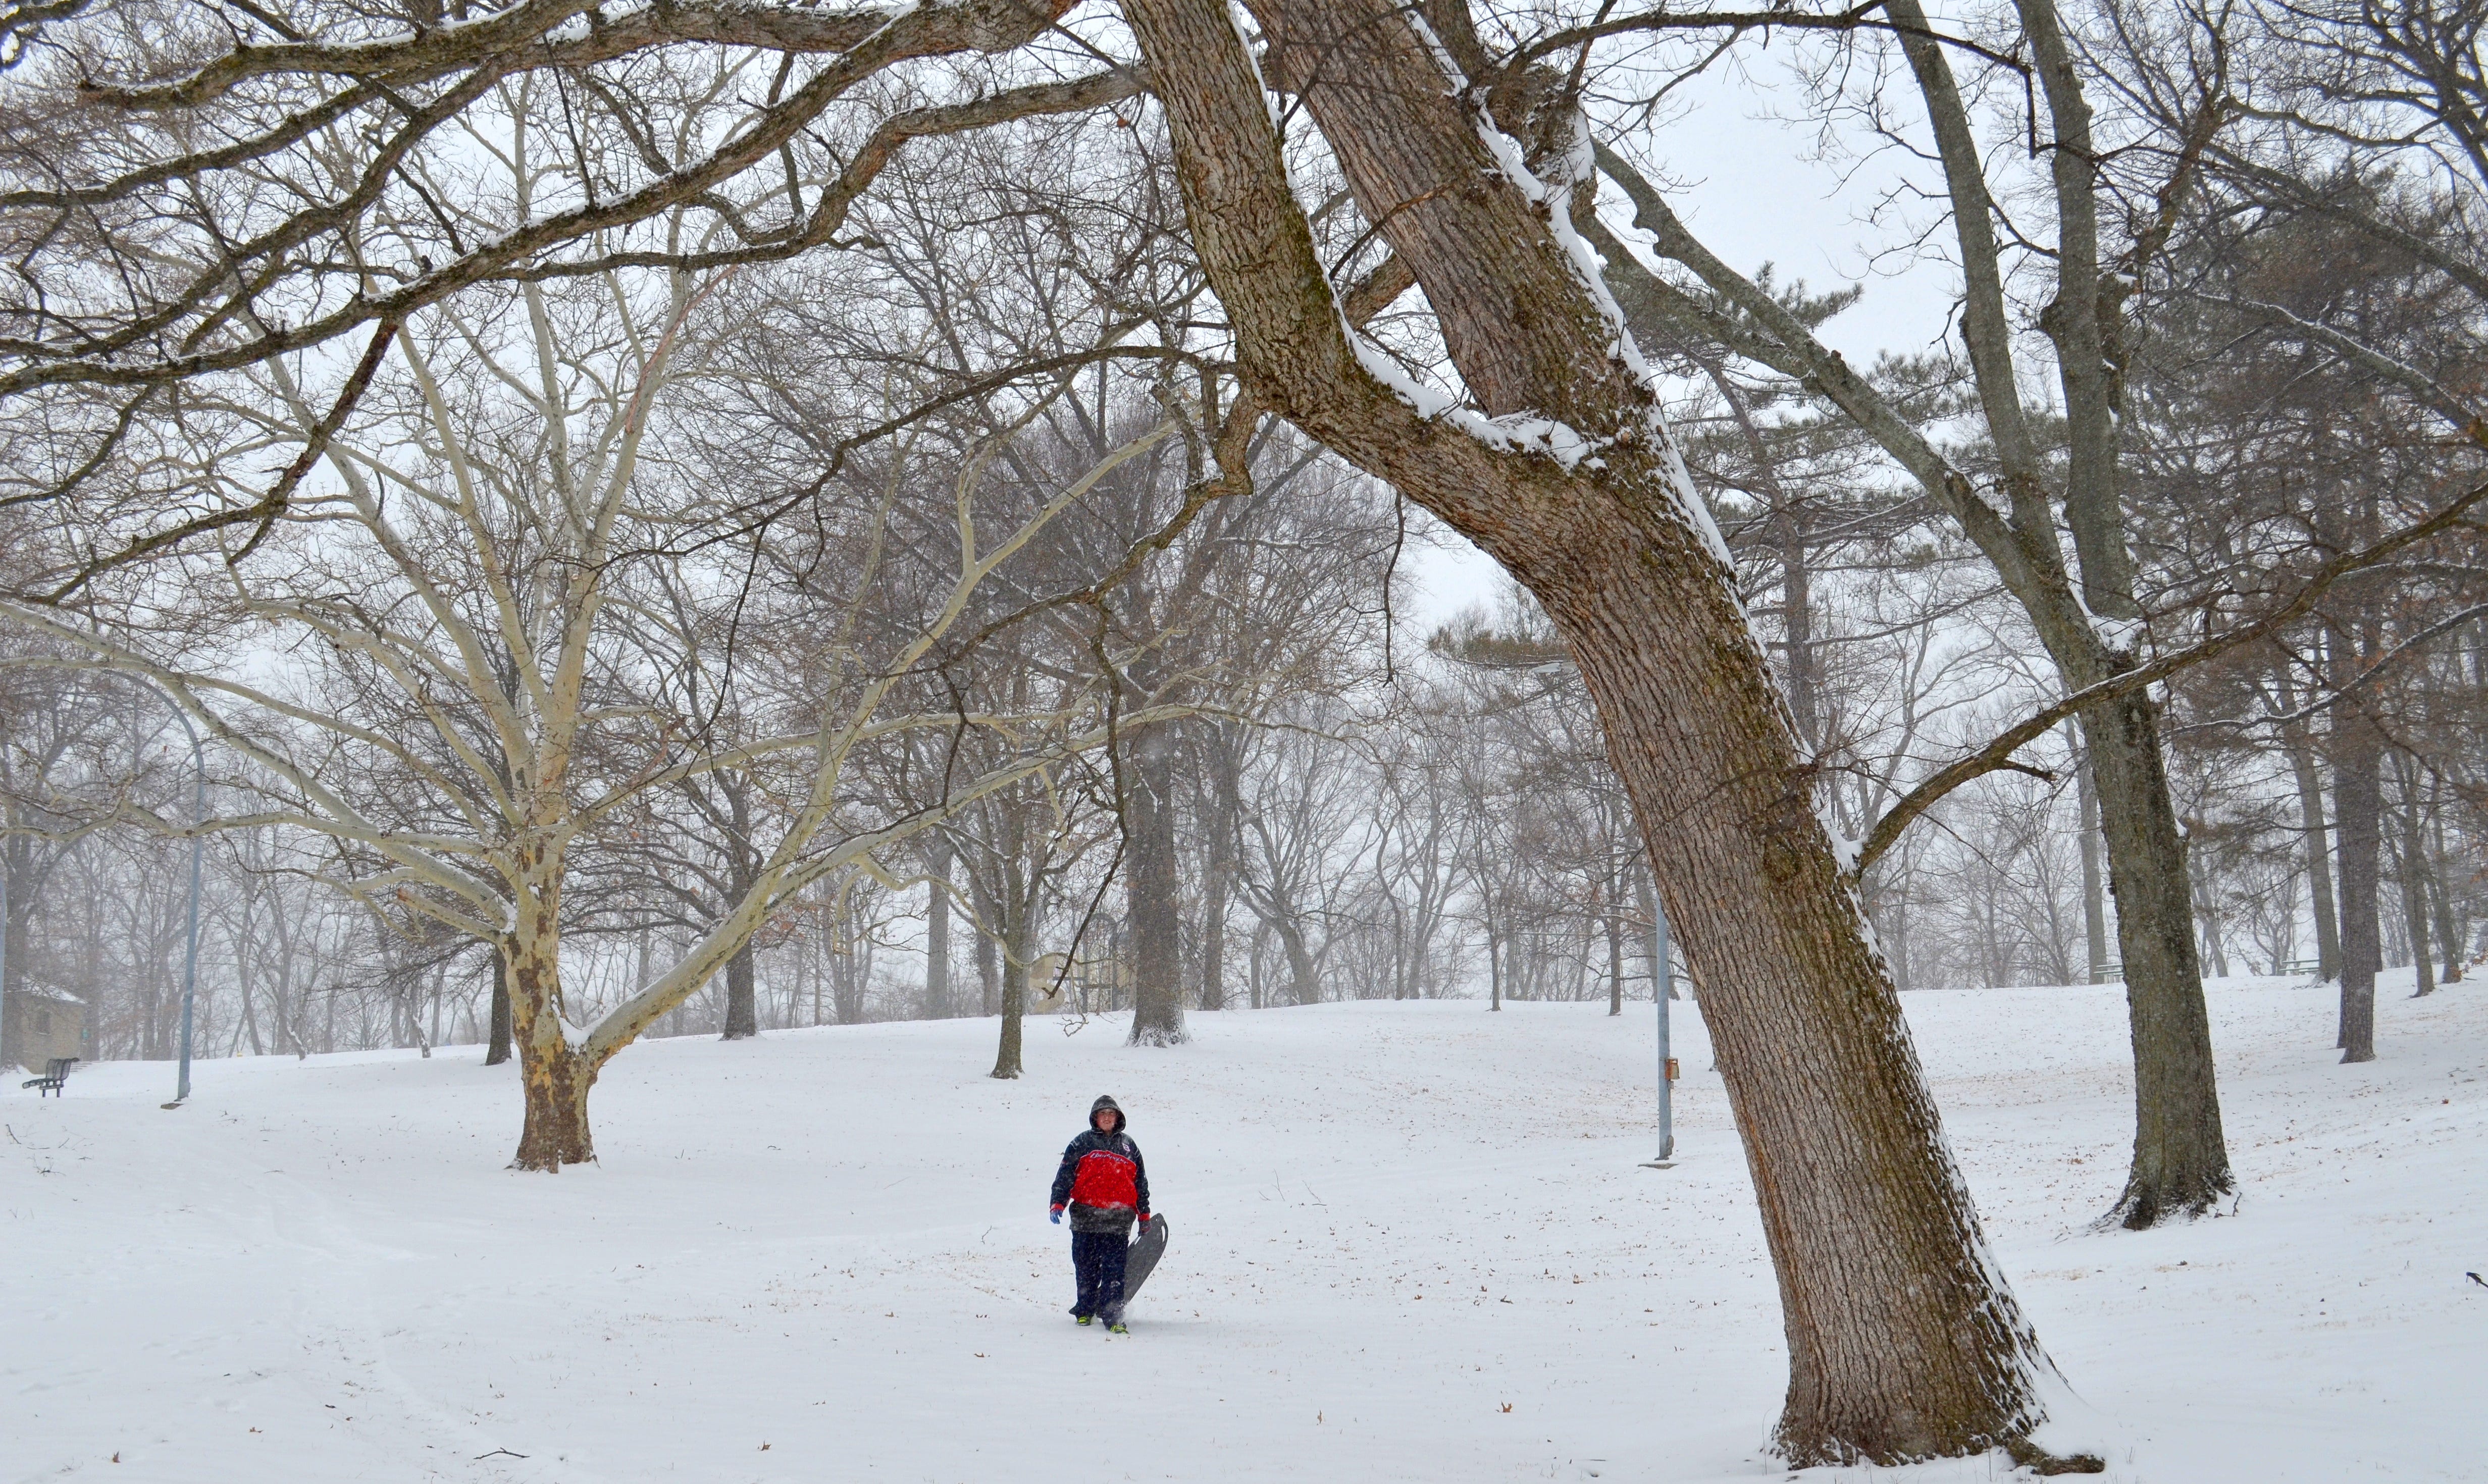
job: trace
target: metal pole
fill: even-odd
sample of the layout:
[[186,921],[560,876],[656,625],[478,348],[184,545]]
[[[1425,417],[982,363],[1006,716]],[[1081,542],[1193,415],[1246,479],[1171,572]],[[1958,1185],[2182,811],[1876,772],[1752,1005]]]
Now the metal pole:
[[1669,933],[1663,910],[1653,893],[1654,966],[1654,977],[1657,1030],[1658,1117],[1660,1145],[1659,1162],[1672,1161],[1675,1153],[1672,1121],[1672,1079],[1673,1062],[1670,1040],[1670,1001],[1672,991]]
[[[5,854],[8,837],[5,830],[0,830],[0,1026],[4,1026],[14,1018],[7,1013],[12,1008],[6,1001],[9,923],[8,862]],[[15,1050],[14,1042],[0,1036],[0,1069],[11,1065],[10,1056]]]
[[174,709],[190,741],[194,766],[194,804],[189,874],[181,1049],[176,1103],[185,1101],[190,1094],[190,1073],[193,1045],[193,1020],[197,961],[199,913],[206,799],[203,749],[193,724],[177,704]]

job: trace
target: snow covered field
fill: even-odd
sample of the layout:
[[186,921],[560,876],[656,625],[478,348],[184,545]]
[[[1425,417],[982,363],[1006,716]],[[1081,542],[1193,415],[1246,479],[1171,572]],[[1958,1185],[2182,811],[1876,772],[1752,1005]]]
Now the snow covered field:
[[[0,1096],[0,1477],[154,1480],[822,1481],[1754,1479],[1783,1476],[1760,1452],[1785,1380],[1775,1298],[1743,1169],[1696,1016],[1679,1008],[1681,1166],[1652,1171],[1651,1009],[1432,1002],[1194,1016],[1195,1043],[1171,1052],[1127,1050],[1111,1020],[1069,1039],[1032,1022],[1025,1080],[990,1081],[992,1022],[869,1026],[634,1047],[609,1069],[594,1099],[601,1165],[548,1178],[504,1172],[519,1114],[512,1068],[483,1069],[473,1050],[201,1063],[191,1106],[160,1112],[173,1077],[160,1063],[80,1068],[62,1102]],[[2237,1216],[2143,1235],[2082,1230],[2117,1194],[2130,1133],[2123,1007],[2114,989],[1915,994],[1907,1002],[1952,1136],[2023,1304],[2114,1444],[2110,1477],[2137,1481],[2445,1479],[2488,1477],[2488,1292],[2463,1275],[2488,1267],[2488,996],[2468,983],[2417,1002],[2381,993],[2378,1063],[2334,1066],[2331,992],[2275,980],[2225,982],[2211,994],[2229,1136],[2246,1189]],[[1121,1099],[1175,1237],[1123,1340],[1071,1327],[1067,1239],[1043,1217],[1055,1159],[1099,1090]],[[1991,1479],[2004,1470],[1986,1460],[1898,1471],[1912,1481]]]

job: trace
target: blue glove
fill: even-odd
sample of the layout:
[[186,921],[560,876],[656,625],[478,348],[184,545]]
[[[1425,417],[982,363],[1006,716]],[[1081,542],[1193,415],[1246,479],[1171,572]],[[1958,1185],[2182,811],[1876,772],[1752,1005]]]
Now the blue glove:
[[1062,1208],[1051,1208],[1049,1219],[1053,1224],[1060,1224],[1062,1218]]

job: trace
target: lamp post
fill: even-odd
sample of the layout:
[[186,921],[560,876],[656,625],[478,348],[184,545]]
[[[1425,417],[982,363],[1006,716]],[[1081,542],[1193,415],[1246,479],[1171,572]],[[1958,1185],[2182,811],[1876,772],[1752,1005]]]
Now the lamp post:
[[1648,896],[1653,924],[1651,938],[1656,1020],[1657,1103],[1660,1150],[1655,1160],[1645,1162],[1645,1167],[1671,1168],[1675,1151],[1672,1122],[1672,1085],[1678,1068],[1671,1050],[1670,1034],[1672,981],[1669,931],[1662,908],[1654,891]]
[[[7,832],[6,827],[0,827],[0,1069],[10,1065],[9,1054],[14,1050],[14,1044],[6,1037],[5,1028],[11,1019],[6,1001],[8,956],[9,895],[8,886],[9,869],[5,854]],[[0,826],[6,826],[6,816],[0,816]]]

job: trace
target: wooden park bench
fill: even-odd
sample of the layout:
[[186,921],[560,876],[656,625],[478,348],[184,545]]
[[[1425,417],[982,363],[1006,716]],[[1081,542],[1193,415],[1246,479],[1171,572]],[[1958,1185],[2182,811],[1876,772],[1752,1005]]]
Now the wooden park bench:
[[25,1080],[21,1086],[39,1089],[39,1097],[50,1094],[64,1093],[66,1079],[71,1068],[79,1058],[73,1057],[58,1057],[47,1060],[42,1076]]

